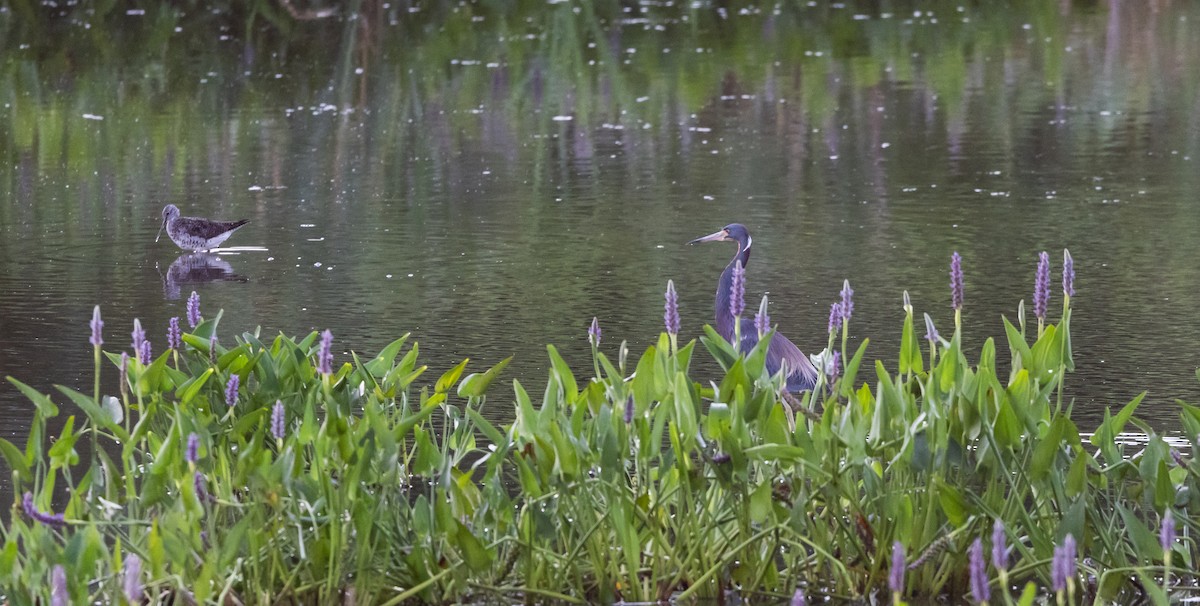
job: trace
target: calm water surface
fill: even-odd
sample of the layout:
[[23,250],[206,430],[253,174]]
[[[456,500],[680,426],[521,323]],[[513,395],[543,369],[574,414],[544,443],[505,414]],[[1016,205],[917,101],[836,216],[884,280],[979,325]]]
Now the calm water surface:
[[[870,337],[872,355],[887,360],[898,347],[903,289],[949,333],[948,258],[956,250],[965,258],[967,346],[974,353],[1031,294],[1037,252],[1050,250],[1057,285],[1063,247],[1072,250],[1078,275],[1073,332],[1078,370],[1066,383],[1084,427],[1145,389],[1151,393],[1140,411],[1162,429],[1177,425],[1174,398],[1199,401],[1200,321],[1196,313],[1200,288],[1200,4],[1117,2],[1018,4],[1006,11],[944,3],[795,6],[622,5],[518,4],[503,14],[472,2],[428,8],[382,5],[366,19],[307,23],[286,35],[259,28],[250,33],[164,8],[161,14],[47,18],[30,31],[5,12],[0,183],[0,371],[48,391],[55,382],[90,390],[91,360],[87,323],[93,304],[102,306],[107,350],[127,349],[132,320],[139,317],[160,352],[169,318],[183,315],[186,296],[195,289],[207,317],[223,308],[222,340],[259,328],[267,335],[332,329],[340,363],[412,331],[434,376],[466,356],[477,371],[515,354],[507,375],[535,385],[545,377],[545,343],[555,343],[583,373],[587,366],[586,327],[597,315],[608,353],[624,338],[637,353],[658,335],[666,280],[679,287],[685,337],[696,337],[710,317],[715,282],[733,248],[683,244],[733,221],[748,225],[756,242],[747,280],[750,301],[769,292],[771,318],[806,351],[823,348],[829,306],[847,278],[855,289],[854,341]],[[212,257],[186,258],[170,242],[153,240],[167,201],[191,215],[250,220],[226,245],[243,248]],[[22,443],[32,408],[14,388],[0,384],[0,435]],[[510,418],[509,390],[498,385],[487,405],[494,420]],[[107,391],[115,391],[115,369],[105,367]],[[92,26],[113,31],[109,39],[86,34]],[[1056,286],[1052,319],[1062,304]]]

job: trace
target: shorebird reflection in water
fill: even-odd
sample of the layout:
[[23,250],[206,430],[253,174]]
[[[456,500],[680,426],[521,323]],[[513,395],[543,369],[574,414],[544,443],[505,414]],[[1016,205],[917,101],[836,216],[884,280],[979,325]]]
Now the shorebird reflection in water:
[[202,218],[180,216],[180,210],[174,204],[167,204],[162,211],[163,221],[155,241],[158,242],[164,229],[172,241],[182,249],[193,251],[206,251],[217,247],[239,228],[246,224],[249,220],[227,221],[218,221]]
[[[693,240],[689,244],[704,242],[731,241],[736,243],[737,251],[720,276],[716,293],[715,312],[716,331],[731,343],[735,337],[735,318],[730,309],[730,305],[734,268],[738,260],[745,269],[750,259],[752,239],[748,231],[743,225],[734,223],[727,226],[715,233]],[[769,373],[773,375],[785,364],[787,369],[786,385],[789,392],[798,392],[813,389],[818,377],[817,370],[809,358],[793,342],[777,332],[773,337],[767,351],[766,365]],[[748,353],[758,342],[758,333],[751,318],[743,317],[740,320],[741,350]]]
[[172,263],[163,277],[164,283],[164,294],[167,299],[177,299],[181,296],[182,285],[204,283],[218,281],[229,281],[246,282],[247,278],[235,273],[231,265],[219,256],[211,253],[188,253],[180,256]]

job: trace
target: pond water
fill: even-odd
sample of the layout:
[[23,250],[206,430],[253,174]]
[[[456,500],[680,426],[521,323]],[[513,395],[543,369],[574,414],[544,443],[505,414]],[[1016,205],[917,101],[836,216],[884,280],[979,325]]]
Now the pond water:
[[[953,250],[965,258],[967,346],[972,357],[1032,293],[1037,252],[1049,250],[1057,281],[1064,247],[1073,253],[1078,277],[1073,332],[1078,370],[1067,382],[1082,427],[1148,389],[1141,413],[1166,430],[1177,424],[1174,398],[1199,401],[1200,285],[1200,5],[1190,2],[1014,2],[1003,9],[943,2],[716,4],[644,0],[638,3],[370,3],[358,17],[294,21],[271,14],[185,13],[168,6],[99,15],[84,10],[35,16],[0,12],[0,152],[0,371],[48,391],[55,382],[91,391],[91,358],[87,322],[96,303],[104,314],[106,350],[127,349],[132,320],[139,317],[160,352],[169,318],[182,315],[189,292],[199,292],[205,316],[223,308],[222,340],[261,326],[265,335],[331,329],[339,363],[411,331],[435,376],[465,356],[478,371],[514,354],[506,376],[537,385],[546,375],[545,343],[555,343],[583,373],[587,368],[586,326],[598,316],[610,354],[624,338],[637,353],[658,336],[666,281],[673,278],[679,291],[685,338],[697,336],[710,316],[716,278],[734,251],[728,245],[684,245],[733,221],[750,227],[756,252],[747,274],[750,302],[769,292],[771,319],[806,351],[823,348],[829,305],[847,278],[855,290],[854,343],[869,336],[871,355],[887,360],[898,347],[903,289],[949,333],[948,261]],[[162,206],[170,201],[192,216],[250,220],[217,256],[185,258],[167,239],[155,242]],[[23,443],[32,406],[8,383],[0,385],[0,435]],[[509,390],[497,385],[487,411],[496,421],[510,418]],[[1062,296],[1055,286],[1051,317],[1056,320]]]

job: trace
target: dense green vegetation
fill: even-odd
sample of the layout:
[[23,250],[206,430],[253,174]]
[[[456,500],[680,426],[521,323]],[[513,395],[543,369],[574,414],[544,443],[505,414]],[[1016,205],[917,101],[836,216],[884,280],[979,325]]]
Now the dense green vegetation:
[[[25,451],[0,440],[18,495],[0,552],[0,588],[11,603],[44,603],[66,593],[70,602],[379,603],[468,601],[597,602],[718,598],[726,592],[777,599],[856,598],[891,589],[895,600],[943,595],[1028,603],[1040,594],[1075,603],[1167,599],[1194,583],[1198,461],[1181,454],[1134,416],[1140,397],[1109,416],[1088,438],[1073,424],[1066,375],[1073,368],[1068,295],[1057,324],[1047,317],[1048,277],[1039,275],[1035,322],[1026,323],[1023,304],[999,341],[988,339],[980,352],[964,352],[958,312],[949,338],[939,337],[928,316],[926,349],[906,298],[900,350],[888,363],[860,367],[868,343],[840,354],[847,362],[793,408],[781,401],[782,377],[765,374],[765,347],[740,352],[709,328],[697,342],[666,333],[638,357],[592,333],[593,376],[581,379],[549,345],[550,371],[544,387],[499,386],[506,362],[468,375],[466,360],[429,382],[416,345],[402,336],[369,360],[353,354],[335,364],[330,333],[264,339],[259,331],[218,339],[219,315],[201,321],[197,299],[188,304],[195,326],[156,358],[103,352],[99,307],[92,322],[97,378],[92,395],[61,386],[57,398],[80,409],[51,440],[46,427],[60,409],[53,399],[11,379],[37,408]],[[1180,403],[1180,416],[1190,444],[1200,435],[1200,408]],[[691,363],[700,355],[711,355],[725,371],[720,378],[694,376]],[[830,332],[831,349],[845,348],[852,306],[843,305],[838,329]],[[484,419],[481,409],[510,406],[516,420],[501,427]],[[99,373],[121,373],[120,397],[101,394]],[[982,559],[984,544],[1008,543],[989,565]],[[1139,448],[1127,450],[1126,428],[1142,432]]]

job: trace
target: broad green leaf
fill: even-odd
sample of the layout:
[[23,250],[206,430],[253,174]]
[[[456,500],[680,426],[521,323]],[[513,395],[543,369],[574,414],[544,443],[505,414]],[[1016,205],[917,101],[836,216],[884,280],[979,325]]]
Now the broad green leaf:
[[510,356],[483,373],[474,373],[463,379],[458,388],[458,396],[466,398],[475,397],[479,397],[483,396],[490,385],[499,375],[513,358]]
[[20,451],[13,443],[6,439],[0,437],[0,454],[9,463],[10,468],[26,480],[31,480],[29,463],[26,461],[25,454]]
[[27,398],[33,402],[37,410],[43,418],[51,418],[57,416],[58,412],[58,407],[51,401],[49,397],[41,393],[29,386],[10,376],[6,379],[18,388]]
[[573,404],[578,396],[578,390],[575,378],[569,367],[559,354],[556,348],[552,345],[547,345],[547,350],[550,357],[554,373],[558,376],[558,379],[563,390],[565,400],[567,404]]
[[749,507],[749,513],[751,520],[757,523],[763,523],[772,511],[772,483],[769,478],[765,478],[760,483],[758,487],[754,489],[750,496]]
[[445,393],[457,382],[469,360],[469,358],[463,360],[453,368],[445,372],[437,381],[435,385],[435,393]]
[[955,527],[960,527],[966,522],[968,514],[968,506],[966,500],[958,489],[947,484],[943,481],[938,480],[937,483],[939,503],[951,525]]

